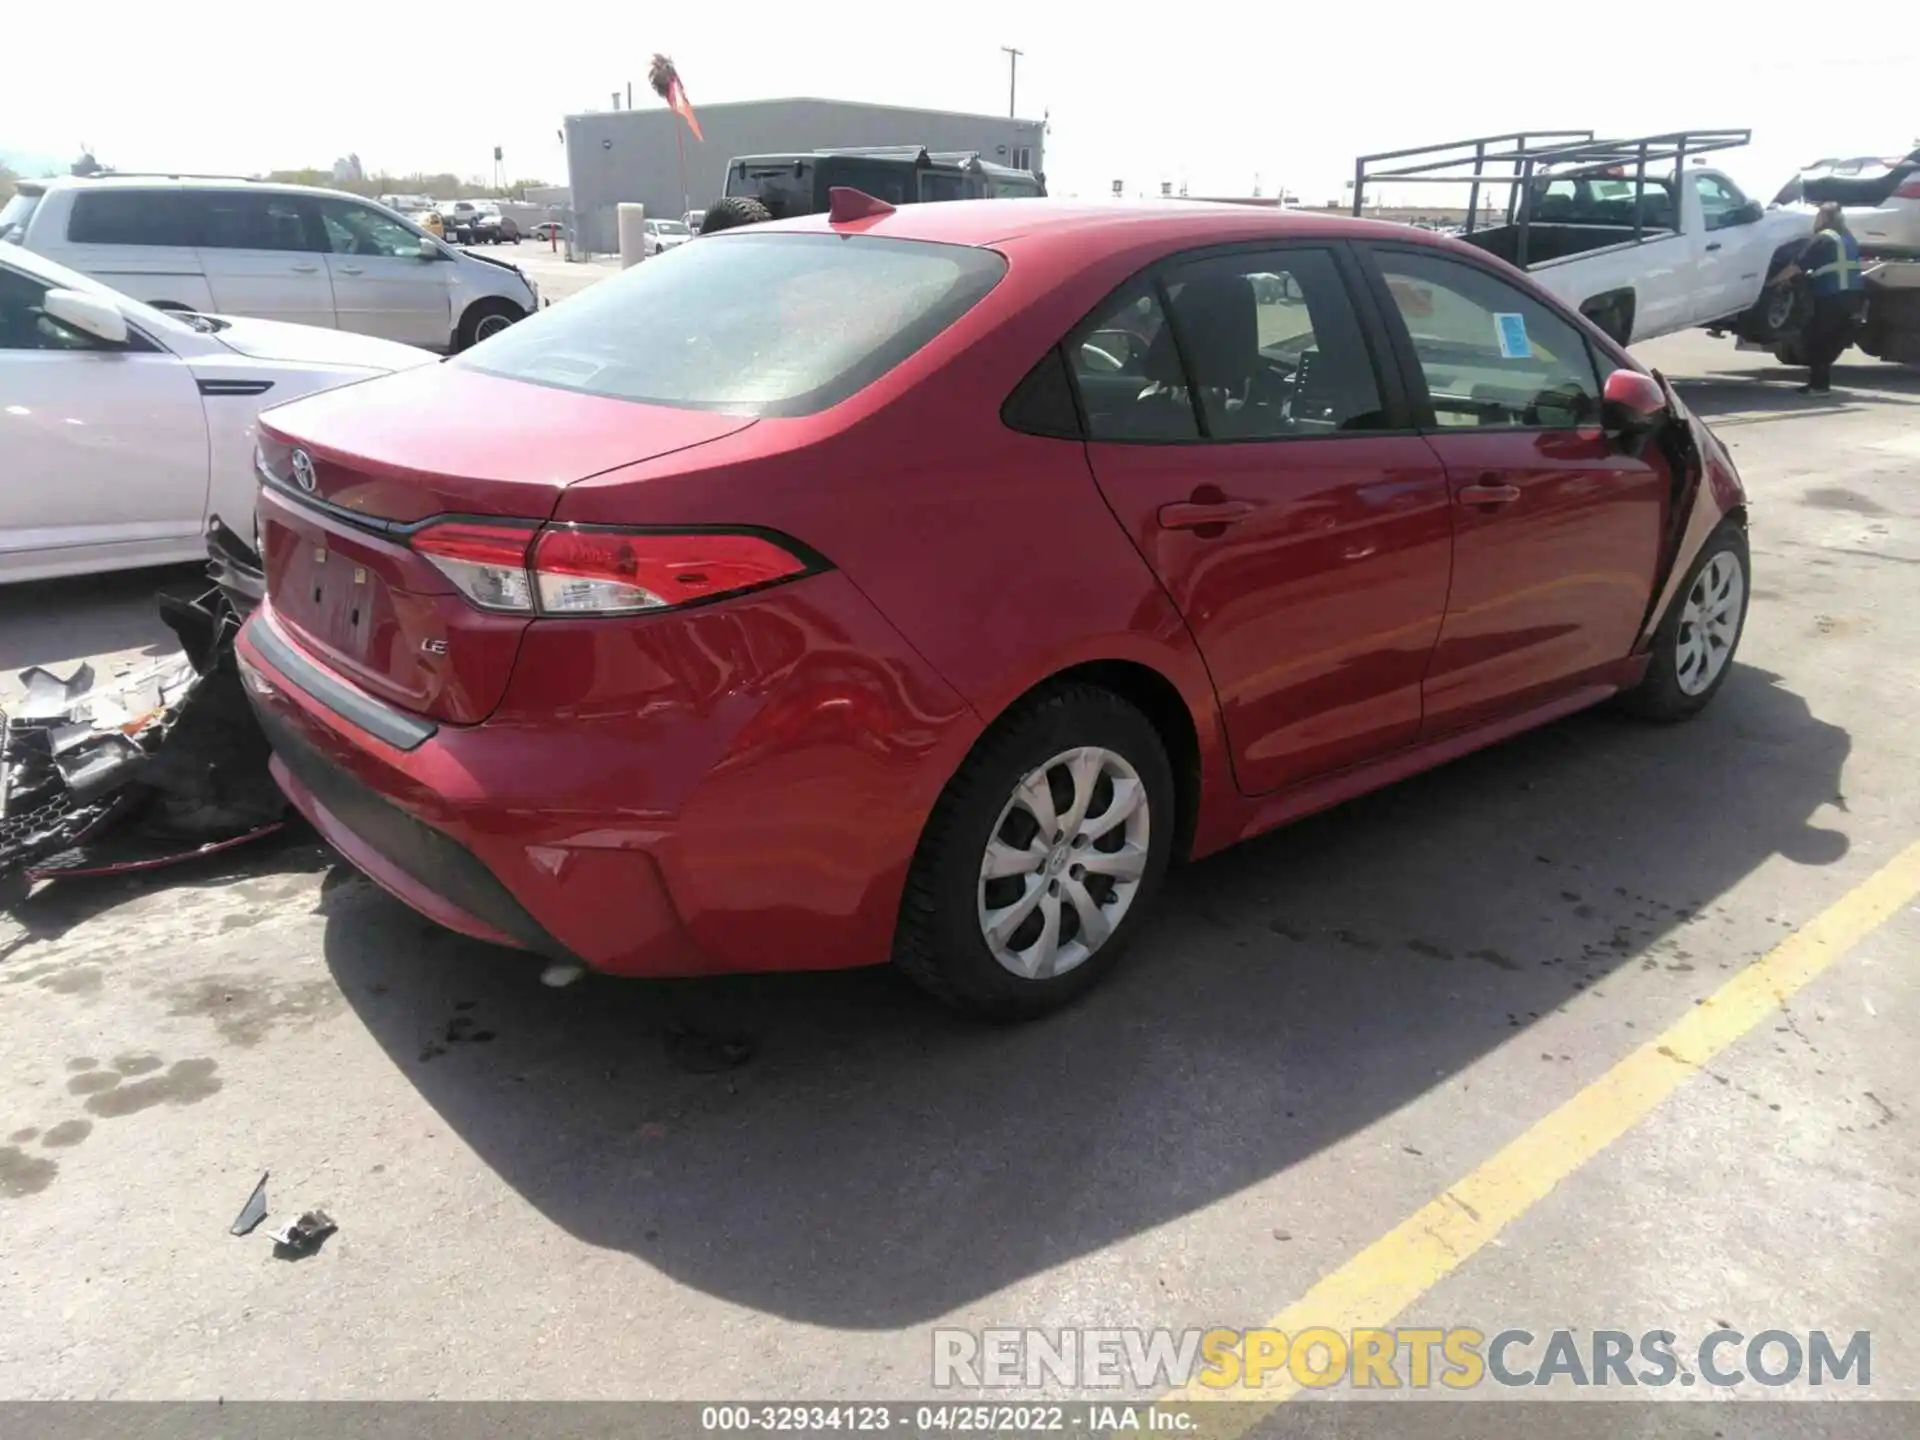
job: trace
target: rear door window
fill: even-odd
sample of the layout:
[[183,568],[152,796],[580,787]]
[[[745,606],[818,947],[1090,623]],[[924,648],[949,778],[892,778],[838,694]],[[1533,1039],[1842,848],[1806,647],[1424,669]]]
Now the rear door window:
[[930,170],[920,173],[920,198],[923,202],[946,201],[970,198],[968,178],[955,171]]
[[911,164],[862,159],[836,158],[823,163],[827,187],[851,187],[895,206],[916,202],[919,197],[919,172]]
[[1007,270],[1003,257],[988,249],[874,237],[744,232],[677,247],[517,324],[449,363],[504,377],[637,402],[759,416],[807,415],[848,398],[921,349],[987,294]]
[[67,241],[72,244],[144,246],[189,246],[193,244],[187,213],[179,190],[148,190],[114,187],[82,190],[75,194],[68,221]]
[[208,192],[195,193],[193,199],[199,222],[197,243],[201,248],[285,251],[315,251],[327,248],[314,233],[316,227],[307,204],[301,197],[267,192]]
[[1329,252],[1313,248],[1216,256],[1182,266],[1164,275],[1174,326],[1186,355],[1208,437],[1225,440],[1275,439],[1380,429],[1387,423],[1373,364],[1336,263]]
[[1067,353],[1086,418],[1087,438],[1098,441],[1139,442],[1177,442],[1198,440],[1200,432],[1181,358],[1155,286],[1144,276],[1130,283],[1096,310],[1068,339]]

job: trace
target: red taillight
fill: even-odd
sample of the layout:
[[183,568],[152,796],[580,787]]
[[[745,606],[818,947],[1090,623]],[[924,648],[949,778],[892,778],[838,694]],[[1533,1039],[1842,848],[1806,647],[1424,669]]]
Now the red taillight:
[[1895,192],[1896,198],[1908,200],[1920,200],[1920,175],[1916,175],[1906,180]]
[[413,548],[448,577],[471,602],[483,609],[555,616],[617,615],[671,608],[713,599],[805,573],[809,564],[776,542],[756,534],[736,532],[638,532],[446,522],[426,526],[410,538]]
[[552,615],[617,614],[673,607],[712,599],[803,573],[808,565],[775,542],[753,534],[717,532],[625,532],[594,530],[552,529],[540,533],[533,551],[533,571],[540,612]]
[[532,527],[456,522],[445,522],[429,526],[411,536],[411,546],[451,580],[469,600],[482,609],[524,613],[533,611],[533,589],[526,569],[527,553],[535,533]]

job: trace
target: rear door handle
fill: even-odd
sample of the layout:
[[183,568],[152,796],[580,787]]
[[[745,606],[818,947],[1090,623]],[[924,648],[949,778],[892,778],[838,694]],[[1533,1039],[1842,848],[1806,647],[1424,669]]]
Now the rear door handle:
[[1719,251],[1722,247],[1722,242],[1711,242],[1704,247],[1706,251],[1710,252]]
[[363,268],[357,267],[349,267],[341,266],[339,272],[351,276],[358,276],[364,273]]
[[1248,502],[1228,500],[1210,503],[1180,502],[1163,505],[1158,512],[1158,522],[1161,528],[1170,530],[1193,529],[1216,525],[1227,525],[1235,523],[1252,513],[1255,507]]
[[294,273],[303,274],[310,274],[317,273],[319,267],[314,264],[295,264],[290,267]]
[[1463,486],[1457,493],[1457,502],[1463,505],[1504,505],[1519,500],[1521,491],[1514,485],[1481,483]]

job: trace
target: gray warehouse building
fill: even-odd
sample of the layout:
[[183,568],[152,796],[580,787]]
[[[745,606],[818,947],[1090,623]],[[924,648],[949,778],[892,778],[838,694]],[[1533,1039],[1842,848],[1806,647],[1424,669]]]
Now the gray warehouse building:
[[616,206],[623,202],[641,202],[650,216],[678,218],[686,209],[702,209],[723,193],[727,163],[736,156],[841,147],[923,145],[932,151],[977,151],[987,162],[1042,172],[1043,121],[808,98],[790,98],[695,106],[705,142],[685,133],[686,188],[683,195],[674,128],[682,122],[664,107],[570,115],[565,120],[566,148],[578,243],[602,254],[617,249]]

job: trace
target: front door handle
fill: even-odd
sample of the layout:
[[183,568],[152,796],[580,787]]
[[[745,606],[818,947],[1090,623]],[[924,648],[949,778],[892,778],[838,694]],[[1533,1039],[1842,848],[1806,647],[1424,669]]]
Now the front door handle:
[[1163,505],[1158,512],[1158,522],[1162,529],[1177,530],[1229,525],[1237,522],[1253,512],[1256,507],[1245,501],[1224,500],[1210,503],[1180,502]]
[[1719,251],[1722,247],[1722,243],[1716,241],[1708,244],[1704,247],[1706,251],[1710,252]]
[[316,273],[319,267],[314,264],[295,264],[290,267],[294,273],[303,274],[311,274]]
[[363,268],[357,267],[349,267],[341,266],[339,272],[340,273],[352,276],[358,276],[364,273]]
[[1518,500],[1521,493],[1518,487],[1512,485],[1483,483],[1463,486],[1457,493],[1457,502],[1463,505],[1492,506],[1508,504]]

